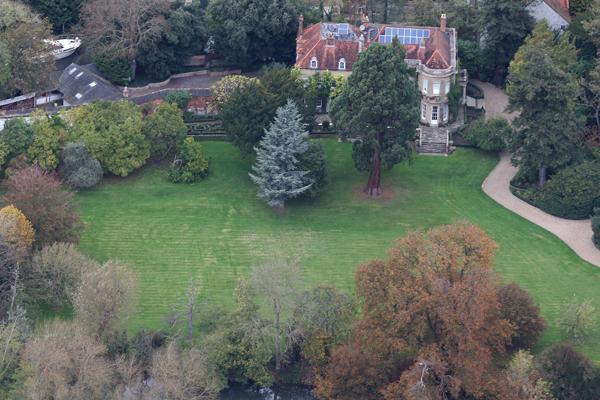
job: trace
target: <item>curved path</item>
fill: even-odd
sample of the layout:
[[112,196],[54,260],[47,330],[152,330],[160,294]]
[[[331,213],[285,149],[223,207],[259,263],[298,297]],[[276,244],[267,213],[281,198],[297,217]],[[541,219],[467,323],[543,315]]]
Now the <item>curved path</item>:
[[591,220],[570,220],[552,216],[514,196],[510,190],[510,182],[518,170],[511,163],[509,154],[503,152],[499,163],[483,182],[482,188],[485,193],[499,204],[559,237],[583,259],[596,266],[600,267],[600,250],[596,248],[592,240]]
[[[498,164],[485,180],[482,185],[483,191],[496,202],[524,218],[552,233],[561,239],[583,259],[594,265],[600,267],[600,250],[596,248],[592,240],[591,220],[569,220],[553,216],[529,204],[513,195],[510,189],[510,182],[517,172],[517,168],[511,165],[509,153],[503,153]],[[505,110],[508,104],[508,97],[501,89],[491,84],[478,81],[473,82],[484,91],[485,99],[486,118],[501,117],[506,119],[511,123],[517,113],[506,114]]]

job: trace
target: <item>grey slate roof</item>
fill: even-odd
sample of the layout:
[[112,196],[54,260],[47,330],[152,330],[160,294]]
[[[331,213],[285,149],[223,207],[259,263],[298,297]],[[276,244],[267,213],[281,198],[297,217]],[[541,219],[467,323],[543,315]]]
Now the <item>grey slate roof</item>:
[[64,96],[64,101],[70,105],[76,106],[92,102],[98,100],[118,100],[123,98],[121,91],[109,82],[100,76],[99,71],[92,65],[80,65],[72,63],[62,73],[59,80],[59,90]]

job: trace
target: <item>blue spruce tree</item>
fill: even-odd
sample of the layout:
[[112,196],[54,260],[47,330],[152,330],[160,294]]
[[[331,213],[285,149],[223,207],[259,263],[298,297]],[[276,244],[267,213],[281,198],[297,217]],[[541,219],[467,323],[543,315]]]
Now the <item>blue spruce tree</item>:
[[309,146],[307,139],[308,134],[302,121],[302,117],[293,101],[288,100],[287,104],[278,109],[274,121],[266,131],[265,135],[255,149],[257,156],[255,165],[252,167],[253,173],[248,174],[258,187],[258,196],[264,200],[272,207],[283,208],[287,200],[296,197],[310,188],[312,184],[306,176],[308,171],[298,171],[298,156],[307,151]]

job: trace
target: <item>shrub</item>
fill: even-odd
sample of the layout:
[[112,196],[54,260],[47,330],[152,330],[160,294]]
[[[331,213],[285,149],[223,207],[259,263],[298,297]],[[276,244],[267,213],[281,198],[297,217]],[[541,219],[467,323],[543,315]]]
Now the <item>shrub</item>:
[[596,309],[591,300],[589,299],[585,299],[580,302],[574,294],[571,302],[565,306],[556,322],[559,327],[566,333],[573,342],[579,342],[589,337],[596,325]]
[[59,162],[59,152],[62,142],[66,137],[66,131],[62,119],[56,115],[49,118],[44,113],[36,115],[31,126],[34,132],[34,138],[32,143],[27,152],[28,158],[43,169],[47,171],[51,171],[55,170]]
[[545,327],[545,321],[540,315],[539,308],[534,302],[532,296],[515,283],[499,287],[498,296],[501,307],[501,316],[513,324],[514,332],[512,339],[512,349],[529,349],[534,346]]
[[229,75],[224,77],[217,82],[211,87],[211,91],[213,99],[212,103],[218,111],[229,100],[233,92],[237,89],[245,86],[255,78],[249,78],[243,75]]
[[473,122],[464,129],[463,135],[466,140],[472,144],[484,150],[493,151],[500,151],[505,149],[512,133],[512,128],[506,120],[501,118],[494,118],[489,120],[479,119]]
[[303,171],[309,171],[305,178],[308,182],[312,182],[312,186],[304,194],[310,197],[315,197],[323,191],[328,181],[328,171],[326,162],[325,153],[321,144],[313,141],[309,141],[309,146],[307,151],[298,156],[298,170]]
[[83,143],[68,143],[63,150],[61,156],[62,159],[59,168],[59,174],[67,185],[78,189],[92,187],[100,182],[103,176],[103,171],[100,162],[89,154]]
[[166,103],[161,105],[152,113],[145,118],[143,124],[143,130],[146,137],[150,139],[152,156],[156,159],[163,159],[174,151],[178,143],[182,142],[186,135],[187,131],[187,127],[183,120],[182,113],[175,104]]
[[569,345],[563,344],[555,344],[544,351],[538,358],[538,368],[543,379],[550,382],[552,391],[557,400],[569,400],[573,399],[582,400],[597,400],[600,396],[600,375],[598,370],[592,363],[592,362]]
[[84,272],[81,277],[81,283],[72,299],[77,319],[88,329],[89,333],[109,340],[119,329],[134,310],[136,302],[136,281],[134,276],[126,266],[109,261],[101,266]]
[[593,240],[596,246],[600,249],[600,208],[596,208],[593,215],[591,223],[592,224],[593,236]]
[[600,162],[584,162],[584,163],[566,168],[553,175],[540,191],[536,195],[533,200],[536,206],[553,215],[565,218],[574,219],[582,219],[589,218],[593,211],[594,207],[600,206]]
[[189,136],[184,141],[181,149],[176,160],[172,164],[169,174],[169,178],[172,182],[179,183],[193,183],[207,176],[208,175],[209,165],[208,160],[204,157],[202,145]]
[[111,102],[107,101],[99,101],[69,111],[68,118],[72,121],[71,138],[75,141],[82,141],[91,155],[99,160],[104,169],[116,175],[126,176],[134,170],[144,165],[150,156],[150,142],[143,132],[143,123],[141,109],[134,104],[126,101]]
[[5,125],[3,130],[0,132],[2,141],[4,142],[7,147],[7,160],[13,158],[26,152],[29,147],[32,143],[34,134],[32,127],[20,118],[14,118],[8,120]]
[[127,59],[113,55],[109,53],[102,54],[94,55],[93,61],[105,78],[114,84],[124,86],[129,84],[133,78],[132,73],[132,69]]
[[334,349],[331,354],[331,361],[316,380],[315,391],[319,398],[336,399],[349,399],[380,400],[384,398],[379,390],[387,381],[389,365],[380,357],[364,348],[358,342],[349,342]]
[[54,176],[42,170],[35,165],[15,172],[7,181],[7,189],[4,199],[7,203],[12,204],[24,213],[31,222],[36,232],[36,244],[41,245],[56,242],[76,242],[83,227],[79,216],[75,211],[75,206],[73,202],[73,193],[64,189],[60,181]]
[[176,105],[180,110],[185,111],[187,108],[188,102],[191,100],[192,96],[188,91],[179,90],[177,91],[172,91],[167,94],[164,98],[166,102]]
[[74,295],[80,284],[82,273],[98,267],[96,263],[77,251],[74,245],[67,243],[55,243],[43,248],[34,254],[28,266],[26,274],[26,290],[32,301],[44,303],[54,307],[61,307]]
[[9,148],[7,144],[0,140],[0,169],[4,168],[4,167],[9,160],[8,158],[9,156]]

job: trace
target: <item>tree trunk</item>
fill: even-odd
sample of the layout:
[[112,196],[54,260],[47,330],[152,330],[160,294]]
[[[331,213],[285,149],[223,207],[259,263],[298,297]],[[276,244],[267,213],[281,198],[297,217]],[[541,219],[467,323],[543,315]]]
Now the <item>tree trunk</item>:
[[547,167],[543,166],[539,168],[538,175],[538,184],[540,189],[543,187],[546,182],[547,178]]
[[599,144],[600,142],[600,107],[596,107],[595,112],[595,116],[597,127],[597,137]]
[[188,313],[187,317],[188,327],[188,340],[191,342],[193,339],[193,322],[194,304],[194,300],[192,299],[191,298],[188,304]]
[[381,187],[380,182],[381,174],[381,170],[380,149],[378,148],[374,151],[373,158],[373,162],[369,178],[367,185],[363,191],[370,196],[379,196],[381,193]]
[[384,23],[388,23],[388,17],[389,0],[385,0],[384,5]]
[[130,83],[134,81],[136,77],[137,62],[135,58],[134,57],[130,63],[131,73],[131,81]]
[[274,339],[275,349],[275,368],[278,372],[281,368],[281,346],[280,339],[281,341],[280,332],[280,312],[279,308],[276,303],[274,308],[275,314],[275,335]]

